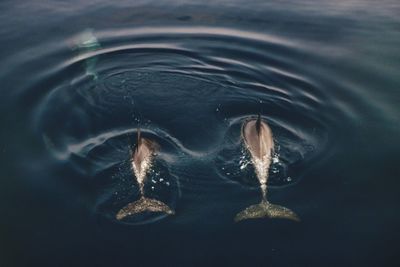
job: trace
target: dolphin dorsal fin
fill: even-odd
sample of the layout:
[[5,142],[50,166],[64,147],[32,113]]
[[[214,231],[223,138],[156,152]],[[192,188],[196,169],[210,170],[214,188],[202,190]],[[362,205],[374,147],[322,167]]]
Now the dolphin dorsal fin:
[[257,118],[256,125],[256,129],[258,136],[260,135],[261,127],[261,114],[259,113]]
[[137,152],[141,143],[141,133],[140,128],[137,128],[137,139],[136,150]]

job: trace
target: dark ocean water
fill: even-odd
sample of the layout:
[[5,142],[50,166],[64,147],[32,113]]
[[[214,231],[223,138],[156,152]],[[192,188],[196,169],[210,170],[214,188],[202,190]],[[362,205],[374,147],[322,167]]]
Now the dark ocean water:
[[[13,1],[1,0],[0,5],[0,158],[0,266],[399,266],[400,234],[400,166],[400,4],[397,0],[371,1],[244,1],[234,0],[201,2],[197,1]],[[277,148],[270,173],[268,199],[295,211],[301,219],[300,223],[276,219],[258,219],[236,223],[232,220],[237,212],[260,201],[260,191],[252,169],[243,164],[246,160],[240,138],[240,128],[245,119],[259,114],[270,124]],[[176,211],[176,215],[144,214],[123,222],[115,220],[115,215],[122,206],[138,198],[138,187],[129,168],[129,151],[139,126],[143,135],[159,142],[161,149],[145,188],[146,194],[165,202]]]

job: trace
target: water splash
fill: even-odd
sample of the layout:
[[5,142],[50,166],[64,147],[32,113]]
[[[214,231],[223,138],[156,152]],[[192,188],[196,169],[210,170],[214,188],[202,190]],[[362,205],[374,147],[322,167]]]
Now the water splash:
[[[92,29],[86,29],[80,34],[79,35],[76,40],[76,45],[75,49],[77,49],[79,53],[80,56],[84,56],[93,52],[101,49],[101,46]],[[86,75],[93,77],[94,81],[98,79],[98,75],[96,70],[96,66],[98,61],[98,56],[90,56],[85,59],[84,63],[85,71]]]

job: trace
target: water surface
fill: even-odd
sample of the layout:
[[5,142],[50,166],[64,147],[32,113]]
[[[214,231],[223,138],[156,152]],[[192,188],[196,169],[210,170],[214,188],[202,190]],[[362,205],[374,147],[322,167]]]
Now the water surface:
[[[188,1],[98,1],[4,1],[0,2],[1,112],[1,181],[0,264],[6,266],[218,266],[397,266],[399,186],[398,177],[400,74],[400,4],[389,0],[378,3],[370,1],[251,1],[246,3],[235,0],[204,3]],[[233,223],[234,215],[244,208],[260,201],[260,192],[254,172],[240,140],[240,128],[245,119],[261,114],[271,127],[276,146],[268,184],[270,201],[294,210],[302,219],[301,223],[264,219]],[[114,219],[120,207],[140,197],[129,166],[130,151],[139,126],[146,137],[156,140],[162,147],[145,188],[148,195],[163,201],[176,210],[176,215],[144,214],[122,222]]]

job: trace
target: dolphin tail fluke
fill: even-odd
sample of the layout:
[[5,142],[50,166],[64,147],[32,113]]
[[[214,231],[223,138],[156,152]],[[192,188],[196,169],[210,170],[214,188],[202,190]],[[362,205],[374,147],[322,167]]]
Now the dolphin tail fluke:
[[300,221],[300,218],[291,210],[285,207],[277,205],[272,204],[266,201],[262,201],[261,203],[249,206],[245,209],[237,214],[234,220],[236,222],[247,219],[264,218],[264,217],[269,218],[276,218],[287,219],[295,221]]
[[117,220],[121,220],[128,216],[129,216],[144,212],[159,212],[169,214],[174,214],[174,211],[170,209],[167,205],[162,202],[155,199],[145,198],[147,197],[143,197],[138,200],[134,202],[128,204],[124,207],[116,214],[116,218]]

